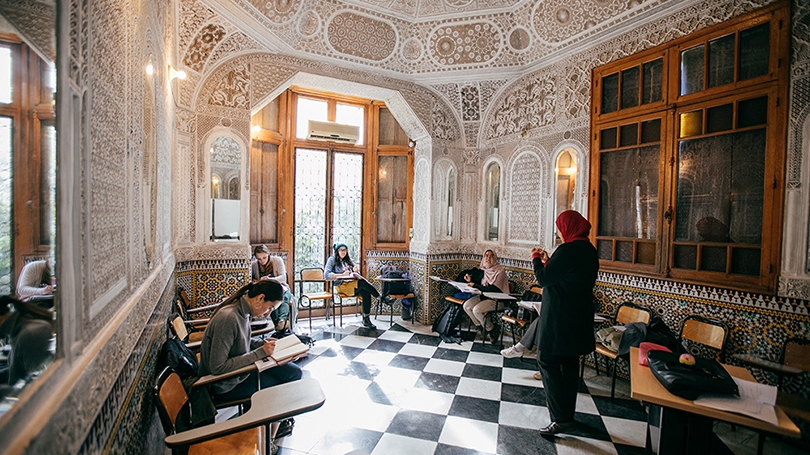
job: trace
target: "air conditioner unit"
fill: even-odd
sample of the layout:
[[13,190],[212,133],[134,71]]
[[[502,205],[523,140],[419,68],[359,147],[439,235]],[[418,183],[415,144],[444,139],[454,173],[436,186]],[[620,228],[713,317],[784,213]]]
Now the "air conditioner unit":
[[313,140],[330,141],[353,144],[357,142],[359,138],[359,127],[353,125],[337,124],[339,123],[308,120],[308,133],[307,138]]

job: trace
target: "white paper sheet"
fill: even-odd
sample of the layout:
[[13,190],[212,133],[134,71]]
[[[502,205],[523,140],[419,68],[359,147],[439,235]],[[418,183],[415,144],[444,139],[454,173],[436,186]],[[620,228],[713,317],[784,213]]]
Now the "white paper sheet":
[[736,397],[728,395],[710,394],[703,394],[693,402],[698,405],[741,414],[776,425],[779,425],[774,406],[776,402],[777,388],[769,385],[733,378],[739,389],[740,396]]

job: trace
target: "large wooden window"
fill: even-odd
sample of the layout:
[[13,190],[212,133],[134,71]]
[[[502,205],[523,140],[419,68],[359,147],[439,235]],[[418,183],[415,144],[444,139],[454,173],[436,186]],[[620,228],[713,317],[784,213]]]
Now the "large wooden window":
[[593,70],[592,161],[590,212],[596,228],[592,231],[603,269],[671,277],[694,282],[728,285],[762,291],[775,290],[779,262],[784,185],[789,3],[779,3],[628,58]]
[[[289,254],[288,271],[293,272],[309,266],[322,266],[326,256],[332,253],[331,245],[339,241],[347,244],[354,259],[361,259],[363,251],[369,249],[408,250],[412,214],[413,144],[384,104],[376,101],[292,88],[253,115],[250,172],[251,203],[250,242],[267,244],[272,249]],[[357,140],[321,140],[308,128],[310,120],[357,127]]]
[[0,35],[0,293],[8,293],[13,289],[17,276],[28,259],[53,258],[53,244],[55,225],[55,160],[56,144],[54,118],[55,69],[52,64],[44,61],[26,45],[13,35]]

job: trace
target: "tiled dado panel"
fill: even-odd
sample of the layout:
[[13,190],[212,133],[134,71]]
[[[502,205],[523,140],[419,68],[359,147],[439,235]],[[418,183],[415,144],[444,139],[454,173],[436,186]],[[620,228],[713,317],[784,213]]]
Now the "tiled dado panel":
[[172,303],[176,290],[171,279],[160,299],[160,303],[150,317],[128,359],[117,378],[93,423],[78,453],[80,455],[89,454],[106,454],[165,453],[166,449],[163,443],[165,435],[157,414],[153,397],[153,390],[159,352],[168,332],[167,321],[172,309]]
[[249,269],[249,261],[245,259],[204,259],[178,262],[176,270],[177,286],[186,290],[189,295],[192,307],[203,306],[221,302],[227,297],[233,294],[248,282]]

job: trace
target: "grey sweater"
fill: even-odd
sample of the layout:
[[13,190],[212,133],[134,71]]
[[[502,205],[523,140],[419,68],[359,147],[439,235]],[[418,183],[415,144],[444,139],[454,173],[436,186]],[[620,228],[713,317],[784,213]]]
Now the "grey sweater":
[[[261,346],[263,342],[256,342],[257,347],[251,346],[250,307],[244,297],[237,302],[218,311],[211,320],[205,330],[201,345],[201,374],[223,374],[241,368],[266,357],[265,353]],[[230,379],[219,381],[213,385],[214,392],[220,394],[228,392],[246,379],[248,375],[241,375]]]

